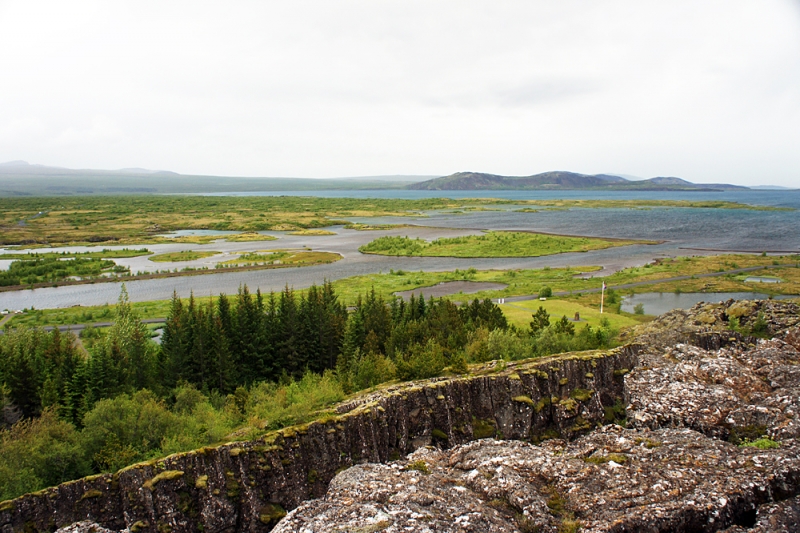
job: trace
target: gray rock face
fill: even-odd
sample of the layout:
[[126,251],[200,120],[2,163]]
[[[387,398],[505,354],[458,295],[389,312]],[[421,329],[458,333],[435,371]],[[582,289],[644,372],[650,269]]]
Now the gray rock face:
[[749,528],[740,526],[734,526],[726,530],[722,533],[796,533],[800,527],[800,498],[796,497],[776,504],[771,504],[760,507],[755,515],[755,521],[753,527]]
[[628,416],[630,427],[688,427],[713,437],[737,441],[744,436],[751,436],[755,432],[778,440],[793,439],[800,436],[800,422],[797,418],[800,413],[800,353],[791,345],[777,339],[767,341],[759,340],[757,345],[743,349],[732,346],[711,351],[684,344],[668,347],[660,357],[649,355],[644,358],[649,366],[640,367],[625,377],[629,401]]
[[495,532],[518,531],[557,532],[580,526],[583,532],[607,532],[714,531],[732,524],[751,525],[757,507],[775,495],[800,489],[800,450],[795,446],[769,451],[737,446],[704,436],[690,429],[630,430],[612,424],[571,442],[553,439],[538,446],[518,441],[481,440],[448,450],[421,449],[402,461],[386,465],[357,466],[335,477],[325,498],[304,503],[277,525],[276,532],[320,533],[330,531],[434,531],[438,532],[477,531]]
[[623,401],[624,373],[636,365],[636,347],[626,347],[606,352],[567,355],[522,363],[490,364],[468,376],[438,379],[401,385],[340,407],[336,416],[272,433],[258,440],[201,449],[130,467],[111,475],[94,476],[0,503],[0,533],[48,531],[87,519],[112,530],[130,529],[131,533],[223,533],[269,531],[284,514],[308,499],[323,496],[336,473],[355,464],[387,462],[427,445],[448,447],[487,437],[537,441],[552,435],[572,439],[602,423],[607,409]]
[[[659,532],[663,531],[800,532],[800,452],[798,416],[800,405],[800,331],[796,306],[791,304],[727,302],[668,314],[640,333],[639,365],[625,376],[627,428],[611,424],[573,441],[549,440],[539,444],[484,439],[447,450],[423,449],[391,465],[370,465],[368,474],[339,474],[324,498],[304,503],[279,523],[277,531],[314,533],[343,528],[348,531],[512,531]],[[770,330],[781,338],[757,340],[725,329],[732,315],[751,325],[762,312]],[[762,437],[781,441],[778,448],[765,449],[736,445]],[[478,525],[472,517],[483,517]]]

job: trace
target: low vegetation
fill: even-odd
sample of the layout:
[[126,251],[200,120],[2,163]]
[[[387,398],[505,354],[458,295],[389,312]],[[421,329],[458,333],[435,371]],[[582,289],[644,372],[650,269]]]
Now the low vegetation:
[[261,251],[243,253],[235,258],[217,264],[215,268],[224,268],[228,266],[247,266],[270,265],[279,265],[277,264],[298,266],[314,264],[330,263],[341,259],[341,255],[330,252],[319,252],[303,250],[265,250]]
[[304,236],[325,236],[336,235],[336,232],[331,231],[327,230],[317,229],[304,229],[302,230],[297,230],[288,232],[289,235]]
[[[447,209],[473,210],[491,207],[509,209],[513,206],[559,208],[671,208],[758,209],[772,210],[776,208],[728,202],[655,201],[641,200],[537,200],[517,201],[497,199],[459,199],[437,198],[410,200],[269,196],[232,197],[228,196],[161,196],[134,195],[130,196],[17,197],[0,199],[0,245],[32,245],[117,242],[121,244],[165,242],[159,235],[179,230],[221,230],[247,233],[242,239],[269,240],[267,236],[259,236],[256,232],[265,230],[288,231],[319,228],[340,224],[348,224],[347,218],[387,216],[414,217],[424,216],[426,212]],[[218,236],[179,237],[180,242],[208,242],[222,237]],[[374,229],[365,224],[357,229]]]
[[122,249],[103,249],[98,251],[76,252],[37,252],[15,253],[6,253],[0,254],[0,259],[5,260],[16,260],[55,259],[62,259],[79,257],[86,258],[100,258],[104,259],[123,258],[128,258],[147,255],[153,252],[145,248],[139,249],[132,249],[124,248]]
[[523,232],[511,232],[491,231],[484,234],[449,238],[441,238],[431,241],[398,236],[387,236],[381,237],[359,248],[362,253],[403,256],[470,257],[530,257],[570,252],[582,252],[618,246],[641,243],[641,241],[610,240],[606,239],[561,236]]
[[78,256],[73,258],[48,257],[26,260],[14,260],[9,266],[8,270],[0,270],[0,286],[7,287],[49,282],[56,282],[68,279],[80,279],[95,278],[104,274],[128,273],[128,268],[117,265],[111,260],[89,257]]
[[91,331],[80,345],[72,334],[25,328],[9,329],[0,339],[0,399],[7,429],[0,429],[0,500],[88,474],[115,470],[135,462],[237,438],[252,438],[266,431],[310,420],[350,393],[397,379],[407,380],[468,371],[468,364],[498,359],[514,360],[579,349],[591,349],[613,345],[614,332],[609,326],[576,328],[564,318],[550,322],[548,314],[539,312],[535,329],[509,326],[501,310],[489,300],[476,300],[459,306],[446,299],[384,299],[373,291],[356,299],[354,310],[348,311],[330,282],[298,294],[288,288],[278,294],[251,294],[245,286],[234,296],[203,300],[172,298],[160,345],[155,344],[123,292],[113,313],[114,325],[105,332]]
[[[261,252],[248,252],[229,260],[215,263],[212,271],[208,266],[176,268],[170,269],[168,264],[166,269],[153,272],[140,272],[132,273],[129,269],[110,260],[87,258],[81,255],[74,258],[66,257],[69,261],[62,259],[60,254],[54,254],[52,258],[24,261],[14,261],[8,271],[0,271],[0,290],[16,290],[46,286],[134,280],[159,277],[213,273],[221,269],[248,269],[277,268],[287,266],[301,267],[335,262],[342,258],[340,254],[329,252],[317,252],[309,250],[268,250]],[[154,262],[168,263],[194,261],[200,259],[214,256],[220,253],[215,251],[181,251],[154,255],[148,259]]]
[[683,208],[700,209],[740,209],[766,211],[791,211],[791,208],[776,207],[745,204],[737,202],[716,200],[708,201],[670,200],[653,200],[639,199],[623,200],[601,199],[550,199],[548,200],[531,200],[523,202],[524,204],[546,208],[560,208],[564,209],[579,208],[595,209],[600,208],[627,209]]
[[204,258],[211,257],[220,253],[216,251],[203,251],[185,250],[187,251],[182,251],[159,254],[154,255],[148,258],[150,261],[157,262],[170,262],[193,261]]
[[351,229],[361,231],[369,231],[386,230],[403,228],[412,226],[404,224],[377,224],[355,223],[349,223],[344,226],[345,229]]

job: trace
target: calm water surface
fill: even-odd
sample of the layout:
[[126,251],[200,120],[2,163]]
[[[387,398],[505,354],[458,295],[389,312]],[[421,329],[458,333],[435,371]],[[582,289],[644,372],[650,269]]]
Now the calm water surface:
[[[641,303],[644,307],[644,313],[652,315],[659,315],[674,309],[688,309],[700,302],[716,303],[731,300],[746,300],[767,299],[769,294],[755,292],[728,292],[724,293],[641,293],[623,298],[621,309],[632,314],[636,305]],[[793,296],[775,296],[776,299],[783,299],[794,298]]]

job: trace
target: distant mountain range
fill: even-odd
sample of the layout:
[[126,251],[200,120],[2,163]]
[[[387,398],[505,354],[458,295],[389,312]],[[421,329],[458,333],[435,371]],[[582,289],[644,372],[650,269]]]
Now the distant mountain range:
[[[317,179],[307,178],[259,177],[228,177],[179,174],[175,172],[140,168],[125,168],[116,170],[72,169],[32,164],[22,161],[0,162],[0,196],[33,196],[133,194],[191,194],[216,193],[297,192],[321,190],[373,190],[396,189],[429,190],[623,190],[650,191],[699,191],[744,190],[749,188],[727,184],[697,184],[675,177],[660,177],[641,179],[609,173],[592,175],[562,171],[555,171],[527,176],[509,176],[472,172],[460,172],[443,177],[412,175],[392,175]],[[752,189],[781,189],[780,187],[758,186]]]
[[25,161],[18,160],[2,163],[0,163],[0,175],[7,175],[11,174],[22,175],[36,175],[69,176],[92,175],[142,175],[179,176],[179,174],[171,171],[157,171],[140,168],[126,168],[115,170],[79,169],[72,169],[34,164],[30,164]]
[[677,177],[658,177],[642,180],[630,180],[622,176],[607,174],[590,175],[564,171],[553,171],[529,176],[505,176],[473,172],[460,172],[450,175],[408,185],[407,188],[418,190],[572,190],[577,189],[670,191],[679,190],[704,191],[725,190],[745,190],[749,187],[726,184],[695,184]]
[[431,179],[434,175],[417,176],[411,175],[398,175],[313,179],[309,178],[233,177],[186,175],[175,172],[137,168],[127,168],[115,170],[73,169],[31,164],[24,161],[13,161],[0,164],[0,196],[33,196],[139,194],[173,194],[216,193],[294,192],[321,190],[365,190],[398,189],[415,182]]

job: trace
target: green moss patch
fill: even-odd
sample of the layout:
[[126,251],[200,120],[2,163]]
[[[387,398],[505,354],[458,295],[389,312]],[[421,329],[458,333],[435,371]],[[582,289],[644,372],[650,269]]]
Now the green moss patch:
[[432,436],[436,439],[440,440],[445,441],[449,440],[448,434],[443,431],[436,428],[432,430]]
[[287,513],[282,506],[276,503],[269,503],[261,507],[258,514],[260,522],[267,525],[273,525],[286,516]]
[[535,407],[535,402],[528,396],[524,395],[520,395],[513,398],[513,402],[523,403],[528,405],[532,407]]
[[79,501],[81,501],[87,499],[97,498],[103,496],[103,492],[100,491],[95,489],[90,489],[92,490],[87,490],[81,497]]
[[406,470],[414,470],[426,475],[431,472],[426,462],[422,460],[418,460],[410,463],[407,465]]
[[167,470],[163,472],[146,481],[143,485],[146,489],[153,490],[156,485],[162,481],[168,480],[172,480],[180,478],[184,475],[184,471],[176,470]]
[[628,458],[623,454],[616,453],[612,453],[607,455],[594,455],[587,457],[583,458],[584,462],[595,464],[604,464],[612,461],[618,464],[623,464],[627,462]]
[[476,439],[490,438],[496,436],[497,432],[496,421],[489,419],[479,419],[473,417],[472,423],[473,433],[473,437]]
[[594,395],[594,391],[592,390],[578,388],[574,390],[570,393],[570,397],[576,400],[583,402],[587,401]]

